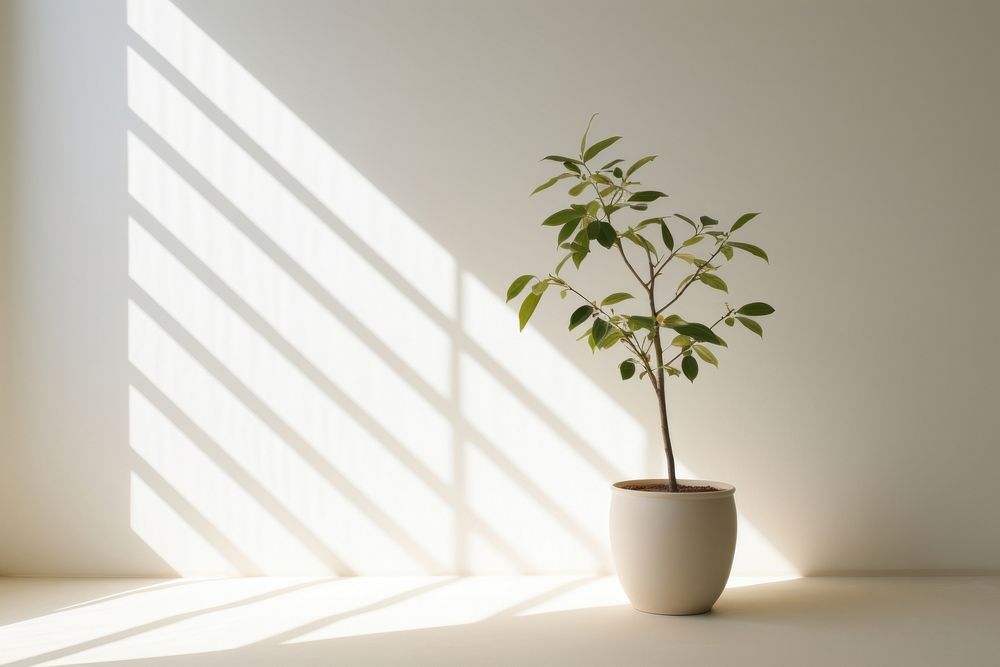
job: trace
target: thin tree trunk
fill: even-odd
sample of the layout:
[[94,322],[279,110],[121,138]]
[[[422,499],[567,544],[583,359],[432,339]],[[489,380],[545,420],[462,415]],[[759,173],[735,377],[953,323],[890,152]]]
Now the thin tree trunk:
[[[667,461],[667,468],[670,492],[678,492],[675,467],[666,409],[665,392],[665,377],[662,345],[659,328],[654,324],[654,336],[653,341],[657,367],[657,377],[656,392],[664,449]],[[656,318],[656,308],[652,287],[649,291],[650,307],[654,321]]]

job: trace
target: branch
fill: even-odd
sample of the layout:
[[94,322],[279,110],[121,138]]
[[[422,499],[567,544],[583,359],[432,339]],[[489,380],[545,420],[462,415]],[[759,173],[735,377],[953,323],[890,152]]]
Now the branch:
[[673,251],[662,260],[657,267],[654,272],[651,276],[650,283],[658,277],[665,267],[677,254],[680,250],[682,246],[679,245],[676,250]]
[[648,294],[650,287],[640,276],[627,257],[621,243],[620,238],[616,238],[615,243],[627,267],[639,283],[643,286],[644,289]]
[[[593,171],[584,163],[583,167],[586,169],[590,183],[594,189],[601,204],[605,217],[605,220],[610,226],[611,222],[611,215],[607,209],[607,205],[601,194],[601,190],[597,183],[593,180]],[[627,257],[625,253],[619,238],[615,238],[615,243],[627,267],[636,279],[648,293],[649,288],[637,272]]]
[[706,266],[710,266],[712,260],[718,255],[725,243],[725,238],[718,245],[716,249],[701,266],[700,265],[691,278],[678,292],[674,298],[669,301],[655,312],[657,316],[678,300],[687,290],[692,284],[698,280],[699,276],[703,273]]
[[[715,328],[721,322],[735,313],[735,309],[729,307],[728,311],[709,327],[710,330]],[[682,350],[665,364],[665,366],[669,366],[680,357],[683,355],[683,350]]]
[[550,277],[555,278],[563,286],[578,296],[594,308],[607,319],[608,323],[616,328],[622,335],[622,339],[627,345],[632,352],[636,354],[639,359],[648,370],[649,365],[644,354],[639,351],[640,346],[638,342],[635,338],[634,333],[618,325],[611,320],[612,316],[593,300],[589,299],[570,285],[564,279],[550,275]]

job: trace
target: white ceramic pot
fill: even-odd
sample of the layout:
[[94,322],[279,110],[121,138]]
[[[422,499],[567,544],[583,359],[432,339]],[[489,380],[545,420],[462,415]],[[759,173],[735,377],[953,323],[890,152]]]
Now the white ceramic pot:
[[622,586],[635,609],[648,613],[678,615],[700,614],[710,610],[725,588],[731,569],[736,544],[737,522],[733,486],[720,482],[696,480],[677,480],[687,485],[712,486],[719,491],[671,493],[667,492],[634,490],[624,487],[655,483],[666,484],[666,480],[649,479],[623,481],[612,485],[610,520],[610,538],[613,561]]

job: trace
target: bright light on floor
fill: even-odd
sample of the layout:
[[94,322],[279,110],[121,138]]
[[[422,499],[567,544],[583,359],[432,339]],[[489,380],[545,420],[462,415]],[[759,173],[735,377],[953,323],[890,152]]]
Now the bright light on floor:
[[[87,581],[63,582],[63,586],[77,587],[86,598],[47,614],[0,627],[0,657],[9,662],[37,657],[36,665],[83,664],[229,650],[259,644],[299,644],[375,634],[480,623],[505,618],[628,605],[614,577],[545,577],[360,577],[336,579],[262,578],[169,581],[152,584],[148,581]],[[733,580],[733,586],[774,582],[775,578]]]

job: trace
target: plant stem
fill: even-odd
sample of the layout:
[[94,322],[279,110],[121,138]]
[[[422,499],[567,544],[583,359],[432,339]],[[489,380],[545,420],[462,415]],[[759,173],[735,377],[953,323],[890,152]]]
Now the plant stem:
[[[655,386],[665,455],[667,460],[668,486],[670,492],[677,492],[678,490],[673,452],[666,409],[665,384],[663,357],[663,351],[659,327],[654,325],[653,330],[653,344],[655,353],[657,369],[657,381]],[[649,291],[649,304],[652,317],[656,319],[656,309],[653,285],[651,283]]]

